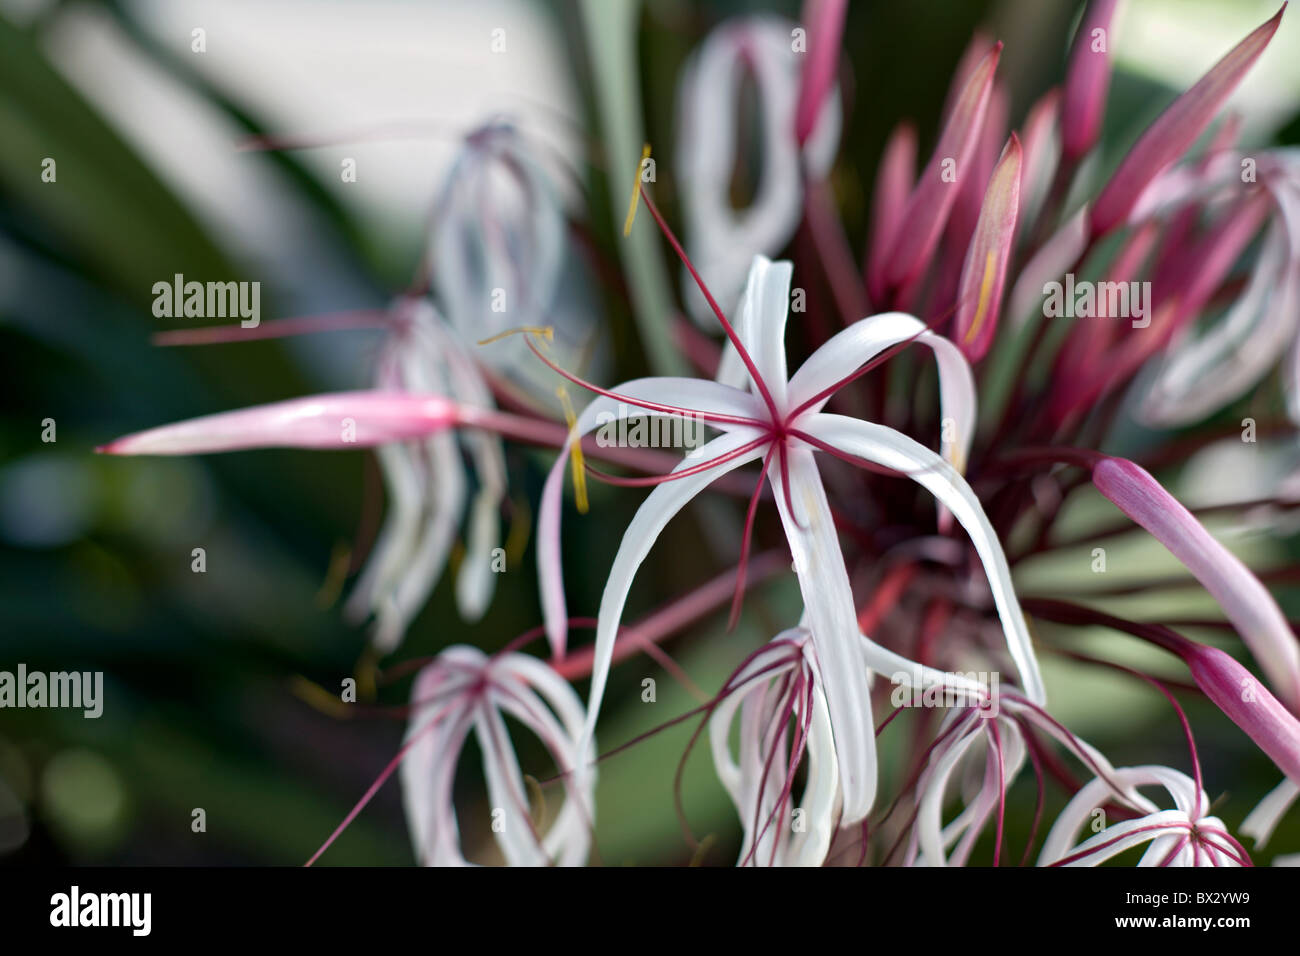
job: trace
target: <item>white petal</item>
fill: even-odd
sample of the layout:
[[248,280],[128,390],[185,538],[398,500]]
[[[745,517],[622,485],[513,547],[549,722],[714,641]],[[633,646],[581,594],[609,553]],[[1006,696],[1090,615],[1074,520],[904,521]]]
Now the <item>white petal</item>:
[[[626,599],[636,572],[667,523],[693,498],[719,477],[763,455],[766,451],[761,447],[717,466],[687,477],[658,484],[640,507],[623,535],[603,592],[599,610],[587,719],[583,740],[584,749],[592,738],[610,667],[615,639],[619,628]],[[743,430],[722,435],[704,446],[698,458],[685,460],[675,471],[679,471],[727,454],[752,441],[752,436]]]
[[[969,363],[956,345],[947,339],[926,330],[924,323],[909,314],[893,312],[880,314],[863,319],[836,334],[812,354],[791,379],[789,387],[789,408],[794,409],[869,362],[886,349],[912,338],[933,350],[938,367],[942,418],[953,421],[954,441],[944,443],[943,456],[962,472],[973,436],[977,411],[976,391]],[[820,412],[830,396],[809,407],[810,412]]]
[[[564,479],[572,446],[582,437],[609,421],[642,415],[660,417],[666,415],[623,403],[614,397],[598,396],[579,415],[566,444],[553,465],[543,489],[537,526],[537,561],[545,625],[553,652],[563,654],[567,632],[567,612],[564,598],[560,541],[560,520]],[[728,416],[757,417],[763,413],[759,403],[748,393],[706,380],[665,377],[653,377],[626,382],[611,391],[630,398]],[[690,460],[696,463],[703,460],[703,449],[695,449]],[[737,426],[718,424],[717,428],[725,432],[737,432]],[[749,437],[758,437],[754,429],[744,429]]]
[[1228,312],[1199,337],[1189,334],[1176,344],[1158,368],[1150,393],[1143,401],[1141,416],[1145,422],[1164,428],[1197,421],[1237,398],[1263,377],[1297,327],[1297,309],[1300,305],[1300,275],[1281,224],[1274,224],[1259,255],[1247,287]]
[[[734,19],[712,33],[683,71],[678,94],[679,111],[678,156],[688,252],[709,289],[728,316],[740,295],[754,254],[775,255],[787,244],[801,220],[803,193],[803,158],[793,135],[801,57],[792,51],[790,40],[793,24],[781,18],[763,16]],[[753,200],[747,208],[738,211],[731,206],[730,186],[739,145],[735,139],[740,80],[747,65],[753,70],[762,122],[761,169]],[[813,167],[824,169],[838,139],[839,104],[837,90],[827,100],[806,154]],[[684,300],[692,317],[706,328],[716,329],[716,320],[688,274],[683,281]]]
[[950,465],[924,446],[889,428],[847,417],[822,413],[801,423],[805,431],[850,455],[857,456],[904,473],[923,486],[952,511],[957,520],[967,531],[984,566],[1006,636],[1009,650],[1027,696],[1034,702],[1043,703],[1044,689],[1026,624],[1012,585],[1009,568],[1002,547],[977,498],[966,482]]
[[1254,838],[1256,849],[1263,849],[1281,818],[1290,808],[1300,796],[1300,785],[1288,778],[1284,778],[1282,782],[1255,807],[1242,823],[1240,827],[1241,833]]
[[788,452],[789,496],[797,515],[789,513],[780,469],[774,465],[768,474],[794,560],[828,706],[844,796],[843,825],[848,826],[861,821],[871,809],[876,791],[876,766],[874,730],[867,677],[851,586],[821,479],[810,451],[792,447]]
[[[784,261],[775,263],[760,255],[754,256],[735,326],[738,336],[763,379],[778,408],[785,407],[788,372],[786,362],[785,337],[793,264]],[[758,393],[738,352],[728,340],[725,344],[717,375],[717,382]]]

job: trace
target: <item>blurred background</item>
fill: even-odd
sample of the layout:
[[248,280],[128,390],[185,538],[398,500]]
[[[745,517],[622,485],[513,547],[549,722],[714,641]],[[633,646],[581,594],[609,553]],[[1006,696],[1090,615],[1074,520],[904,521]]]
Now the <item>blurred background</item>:
[[[419,272],[432,206],[464,134],[496,114],[513,116],[556,183],[576,237],[560,295],[598,334],[605,383],[646,373],[646,351],[619,280],[603,273],[626,199],[626,156],[612,176],[601,138],[599,92],[617,81],[589,51],[578,0],[122,0],[116,3],[0,0],[0,536],[0,669],[104,671],[104,711],[98,720],[67,710],[0,710],[0,862],[7,864],[300,864],[314,852],[398,750],[404,723],[336,706],[341,680],[364,672],[365,629],[345,624],[339,606],[384,504],[372,454],[273,450],[177,459],[96,457],[93,447],[130,431],[206,413],[369,383],[379,332],[353,331],[191,348],[156,348],[150,335],[197,324],[152,315],[153,283],[172,278],[260,281],[262,319],[384,307]],[[953,68],[977,26],[1002,39],[1014,123],[1045,87],[1060,80],[1078,5],[1064,0],[861,0],[851,5],[844,43],[845,130],[833,181],[849,235],[861,249],[874,166],[889,130],[901,117],[915,118],[927,156]],[[1147,120],[1275,8],[1254,0],[1132,0],[1116,33],[1118,69],[1108,110],[1107,150],[1124,148]],[[489,614],[472,627],[458,619],[448,573],[389,665],[463,642],[495,650],[541,620],[527,524],[550,457],[514,446],[508,452],[513,539]],[[690,731],[678,727],[602,765],[596,842],[603,863],[682,863],[692,858],[672,806],[673,773]],[[642,87],[645,132],[660,158],[673,155],[677,78],[686,55],[728,16],[767,10],[797,19],[798,3],[647,0],[634,14],[636,62],[621,64]],[[1292,14],[1234,99],[1249,143],[1300,142],[1300,18]],[[695,682],[711,692],[749,649],[790,619],[797,595],[786,579],[763,590],[737,631],[725,634],[725,613],[669,645]],[[706,508],[673,524],[633,593],[629,620],[726,567]],[[1080,708],[1073,728],[1122,763],[1176,761],[1185,751],[1176,725],[1154,696],[1132,710]],[[603,750],[685,710],[695,701],[647,660],[616,668],[599,735]],[[322,858],[324,864],[406,865],[414,862],[394,780]],[[565,549],[570,565],[605,569],[640,494],[596,488],[591,517],[566,516]],[[1224,719],[1197,711],[1208,780],[1231,780],[1260,797],[1279,776]],[[718,838],[707,862],[729,862],[739,841],[734,816],[703,749],[690,759],[683,795],[694,833]],[[477,755],[470,745],[458,776],[458,808],[470,858],[493,861]],[[237,143],[256,134],[319,136],[329,146],[269,152],[239,151]],[[594,614],[604,576],[569,573],[571,613]],[[379,686],[373,702],[398,706],[409,694],[409,677]],[[671,216],[676,183],[664,159],[655,192]],[[643,676],[658,678],[658,703],[647,709],[637,693]],[[525,770],[545,756],[519,736]],[[43,159],[57,161],[57,181],[42,181]],[[190,570],[196,547],[206,550],[206,572]],[[1235,825],[1254,799],[1223,815]],[[193,830],[194,810],[205,810],[206,831]],[[1274,841],[1295,844],[1294,821]],[[58,440],[41,440],[50,418]],[[355,182],[339,175],[354,160]]]

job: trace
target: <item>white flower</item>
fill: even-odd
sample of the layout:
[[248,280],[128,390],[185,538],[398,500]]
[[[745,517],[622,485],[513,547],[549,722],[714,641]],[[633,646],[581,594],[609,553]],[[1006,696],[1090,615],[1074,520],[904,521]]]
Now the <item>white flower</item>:
[[[976,497],[952,462],[961,463],[973,426],[976,401],[969,368],[954,344],[930,332],[915,317],[891,312],[861,320],[830,339],[792,376],[787,375],[784,339],[791,275],[791,265],[755,257],[736,330],[712,304],[746,371],[748,391],[720,382],[667,377],[639,379],[602,393],[582,413],[544,488],[538,527],[538,559],[548,634],[557,653],[563,652],[567,619],[560,563],[559,519],[565,461],[575,442],[610,415],[694,415],[722,433],[662,480],[644,502],[623,537],[600,603],[587,733],[592,733],[604,690],[614,642],[634,574],[667,522],[715,479],[751,461],[762,461],[762,475],[770,482],[795,563],[827,703],[844,796],[844,824],[864,819],[875,797],[876,767],[870,700],[853,595],[834,524],[814,456],[819,451],[901,473],[929,489],[967,531],[983,563],[1021,683],[1031,701],[1042,701],[1043,689],[1022,612],[1013,591],[1005,555]],[[913,341],[928,345],[938,357],[943,415],[954,423],[957,438],[940,455],[888,427],[821,411],[832,394],[857,376],[860,368],[890,347]]]

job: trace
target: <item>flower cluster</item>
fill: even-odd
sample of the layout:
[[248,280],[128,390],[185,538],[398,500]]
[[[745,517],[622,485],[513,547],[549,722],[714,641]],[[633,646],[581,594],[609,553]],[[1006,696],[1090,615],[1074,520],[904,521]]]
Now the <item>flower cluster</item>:
[[[664,317],[696,375],[653,375],[606,387],[583,377],[553,342],[566,214],[518,128],[497,118],[470,134],[435,203],[427,262],[431,291],[402,295],[381,322],[387,333],[371,390],[308,397],[161,427],[104,446],[112,454],[186,454],[274,446],[377,450],[391,498],[385,525],[348,605],[355,617],[375,616],[377,648],[394,651],[441,575],[463,520],[467,540],[455,587],[467,634],[489,603],[510,444],[558,450],[534,511],[541,626],[495,653],[455,645],[427,664],[416,680],[399,765],[416,856],[430,864],[465,862],[451,790],[457,761],[471,730],[480,745],[496,846],[509,865],[584,864],[592,847],[597,728],[614,664],[642,651],[679,673],[659,644],[730,601],[733,624],[759,584],[792,565],[802,608],[694,711],[742,830],[738,865],[904,864],[937,866],[1006,860],[1008,791],[1032,771],[1039,797],[1022,862],[1091,866],[1141,846],[1140,865],[1249,865],[1249,854],[1210,807],[1190,722],[1163,678],[1082,654],[1079,634],[1100,628],[1161,649],[1285,776],[1239,829],[1262,848],[1300,790],[1300,643],[1264,582],[1154,476],[1224,436],[1206,421],[1258,387],[1284,345],[1295,339],[1300,308],[1300,160],[1289,151],[1243,151],[1232,117],[1213,127],[1216,113],[1271,40],[1283,10],[1243,39],[1150,125],[1103,182],[1094,163],[1113,68],[1107,41],[1117,2],[1092,0],[1081,18],[1062,88],[1047,91],[1013,130],[998,66],[1002,46],[978,36],[957,68],[932,156],[918,172],[916,130],[898,125],[878,166],[865,252],[852,251],[832,185],[847,92],[839,46],[848,6],[844,0],[809,0],[802,25],[764,16],[724,22],[686,63],[678,90],[675,195],[686,241],[678,241],[642,176],[635,195],[681,263],[682,317]],[[1043,591],[1018,580],[1026,562],[1089,548],[1136,526],[1161,543],[1223,611],[1207,626],[1239,637],[1221,649],[1181,633],[1197,622],[1124,618],[1101,606],[1142,586]],[[1068,667],[1110,667],[1142,693],[1161,693],[1185,734],[1189,773],[1163,766],[1120,767],[1061,723],[1038,657],[1047,654]],[[669,522],[703,494],[735,520],[734,567],[629,628],[622,619],[639,570]],[[588,509],[587,480],[651,489],[625,529],[608,569],[566,556],[562,523],[568,474],[581,512]],[[711,437],[688,455],[594,443],[589,434],[609,422],[650,417],[701,423]],[[525,726],[542,742],[566,797],[550,827],[539,825],[503,716]],[[736,208],[729,186],[743,145],[734,126],[747,82],[757,94],[761,175],[748,206]],[[1071,538],[1061,528],[1073,500],[1107,500],[1126,523]],[[595,621],[569,618],[565,577],[604,581]],[[511,381],[559,381],[563,422],[543,404],[520,403]],[[1150,445],[1124,455],[1117,424],[1133,418],[1159,430]],[[914,733],[886,776],[881,739],[897,719]],[[1300,344],[1284,373],[1292,422],[1300,424]],[[1040,842],[1037,830],[1049,798],[1065,804]],[[574,627],[595,627],[591,647],[570,647]],[[550,660],[520,650],[545,634]],[[585,708],[568,682],[591,677]],[[581,391],[594,396],[576,415],[569,403]],[[503,322],[495,294],[517,303]]]

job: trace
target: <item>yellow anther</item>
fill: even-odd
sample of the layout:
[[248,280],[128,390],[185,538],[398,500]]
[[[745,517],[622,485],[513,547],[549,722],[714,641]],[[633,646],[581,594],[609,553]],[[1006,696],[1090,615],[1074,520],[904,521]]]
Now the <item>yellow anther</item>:
[[[580,439],[572,445],[571,461],[572,475],[574,484],[575,502],[579,512],[583,514],[587,513],[589,509],[585,476],[585,467],[581,444]],[[571,431],[576,427],[577,419],[566,389],[561,385],[556,390],[564,411],[567,424]]]
[[549,342],[553,341],[554,335],[553,327],[548,326],[544,327],[522,326],[504,331],[498,334],[477,342],[481,346],[490,344],[516,334],[529,334],[538,336]]
[[647,142],[643,147],[642,156],[638,163],[623,231],[624,238],[630,235],[636,212],[638,208],[641,183],[641,173],[643,165],[651,156],[651,146]]
[[967,345],[974,341],[986,317],[996,265],[994,252],[991,250],[987,252],[985,267],[980,288],[976,312],[964,340]]

